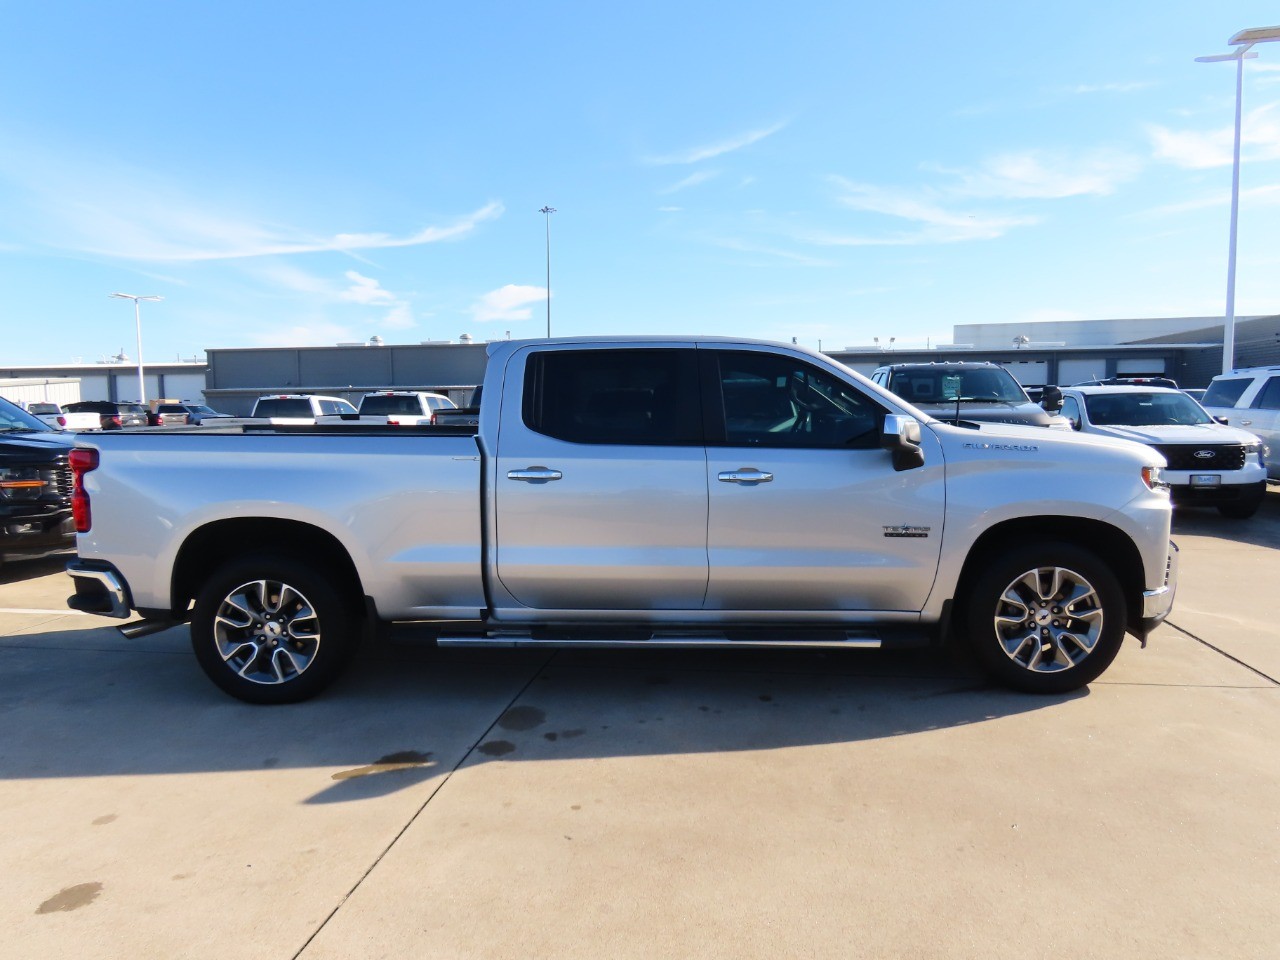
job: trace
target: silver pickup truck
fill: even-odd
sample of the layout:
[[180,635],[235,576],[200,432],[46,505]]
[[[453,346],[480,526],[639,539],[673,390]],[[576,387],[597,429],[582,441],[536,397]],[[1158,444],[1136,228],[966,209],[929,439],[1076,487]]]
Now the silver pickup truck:
[[68,568],[76,587],[72,608],[144,621],[121,629],[136,633],[189,621],[196,659],[218,687],[248,702],[292,702],[312,696],[335,679],[370,622],[427,621],[441,645],[827,646],[848,648],[928,644],[962,636],[994,679],[1025,691],[1073,690],[1097,677],[1114,658],[1127,631],[1142,639],[1171,609],[1177,567],[1160,454],[1134,443],[1010,425],[943,425],[828,357],[788,345],[703,338],[506,341],[491,346],[477,428],[241,427],[82,436],[72,456],[79,556]]

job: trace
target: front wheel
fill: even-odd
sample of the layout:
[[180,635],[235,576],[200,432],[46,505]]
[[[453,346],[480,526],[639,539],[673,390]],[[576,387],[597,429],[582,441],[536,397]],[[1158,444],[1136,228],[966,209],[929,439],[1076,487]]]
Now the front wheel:
[[198,592],[191,622],[191,638],[196,659],[209,678],[224,691],[246,702],[265,704],[290,703],[305,700],[317,694],[336,678],[353,650],[358,636],[355,620],[339,589],[323,574],[290,557],[262,556],[232,561],[217,569]]
[[1037,693],[1059,693],[1078,689],[1099,676],[1117,656],[1125,633],[1126,605],[1117,577],[1093,553],[1067,543],[1046,543],[1014,549],[990,563],[976,581],[966,603],[968,636],[978,659],[991,677],[1015,689]]

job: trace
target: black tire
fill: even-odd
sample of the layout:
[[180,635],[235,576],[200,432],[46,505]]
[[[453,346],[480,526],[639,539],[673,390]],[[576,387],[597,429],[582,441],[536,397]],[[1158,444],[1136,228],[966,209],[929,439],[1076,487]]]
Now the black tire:
[[262,554],[228,562],[214,571],[198,592],[191,622],[191,640],[196,659],[209,678],[227,694],[253,704],[298,703],[316,695],[337,678],[360,640],[359,618],[329,576],[294,557]]
[[1232,519],[1249,519],[1258,512],[1266,495],[1266,485],[1265,481],[1258,485],[1256,491],[1251,490],[1235,502],[1223,503],[1219,504],[1217,508],[1222,516]]
[[1123,592],[1114,573],[1095,553],[1068,543],[1049,542],[1010,548],[989,561],[965,598],[965,625],[975,656],[988,675],[1001,684],[1025,692],[1049,694],[1077,690],[1098,677],[1114,660],[1124,639],[1127,612]]

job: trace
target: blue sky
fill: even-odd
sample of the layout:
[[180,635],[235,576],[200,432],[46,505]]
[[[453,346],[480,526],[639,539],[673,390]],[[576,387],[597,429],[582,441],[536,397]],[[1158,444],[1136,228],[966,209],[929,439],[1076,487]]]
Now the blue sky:
[[[913,4],[699,2],[494,4],[270,2],[126,3],[7,3],[0,57],[0,250],[5,364],[61,363],[135,352],[132,305],[106,296],[114,290],[166,298],[143,308],[145,358],[172,359],[215,347],[327,344],[382,336],[387,342],[541,336],[545,330],[545,220],[537,208],[551,204],[553,334],[696,333],[788,339],[831,349],[895,335],[902,345],[950,339],[953,323],[1222,314],[1225,291],[1234,64],[1195,64],[1193,57],[1223,52],[1232,33],[1280,21],[1274,3]],[[1237,312],[1280,313],[1280,42],[1247,64]]]

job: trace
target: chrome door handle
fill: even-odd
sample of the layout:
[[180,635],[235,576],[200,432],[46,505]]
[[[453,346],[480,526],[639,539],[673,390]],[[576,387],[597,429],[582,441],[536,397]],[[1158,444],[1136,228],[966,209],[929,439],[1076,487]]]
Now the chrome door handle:
[[1245,419],[1240,421],[1241,426],[1248,426],[1252,424],[1252,420]]
[[534,483],[543,483],[561,479],[563,475],[561,471],[550,469],[544,466],[532,466],[522,470],[510,470],[507,474],[508,479],[516,480]]
[[773,474],[760,471],[754,468],[742,468],[735,471],[727,471],[718,473],[718,481],[745,484],[755,484],[773,481]]

